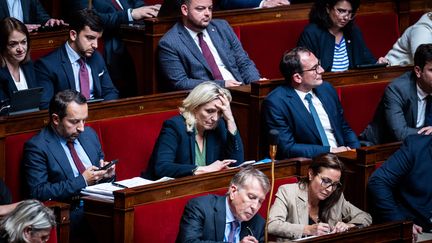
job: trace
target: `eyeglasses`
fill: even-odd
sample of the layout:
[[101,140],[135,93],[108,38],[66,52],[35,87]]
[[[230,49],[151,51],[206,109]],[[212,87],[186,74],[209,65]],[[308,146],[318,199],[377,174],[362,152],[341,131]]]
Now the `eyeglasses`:
[[306,70],[303,70],[301,73],[309,71],[314,71],[316,75],[317,73],[318,75],[318,70],[320,66],[321,68],[321,63],[319,59],[318,62],[318,63],[311,68]]
[[355,17],[355,13],[354,13],[350,10],[345,9],[341,8],[334,8],[336,11],[337,15],[339,15],[341,17],[346,17],[346,15],[349,19],[353,19]]
[[324,177],[323,177],[319,174],[317,174],[321,180],[321,186],[326,189],[330,187],[331,187],[332,192],[333,191],[342,186],[342,185],[339,181],[337,182],[332,182],[332,180],[328,178]]

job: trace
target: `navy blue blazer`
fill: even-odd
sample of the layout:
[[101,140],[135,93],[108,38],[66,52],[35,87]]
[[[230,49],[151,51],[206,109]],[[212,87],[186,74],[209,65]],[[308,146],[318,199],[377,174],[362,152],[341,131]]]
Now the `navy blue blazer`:
[[219,2],[219,6],[221,10],[237,9],[244,8],[252,8],[259,7],[260,4],[262,0],[220,0]]
[[[43,110],[47,108],[51,99],[57,92],[69,89],[76,90],[72,66],[68,57],[65,45],[63,45],[44,57],[35,62],[35,71],[38,85],[44,88],[40,106]],[[94,85],[94,98],[102,98],[105,100],[113,100],[119,98],[118,92],[113,84],[103,59],[99,52],[95,51],[93,55],[89,58],[87,58],[87,62],[91,68]]]
[[[2,101],[10,98],[13,92],[18,90],[12,77],[7,67],[6,66],[2,68],[0,68],[0,100]],[[31,61],[28,62],[20,65],[21,68],[25,76],[28,88],[33,88],[38,86],[36,81],[34,69],[33,64]]]
[[[176,178],[192,175],[192,170],[196,168],[195,161],[195,132],[187,132],[184,118],[179,115],[165,121],[162,128],[157,141],[154,147],[147,171],[142,173],[143,178],[156,179],[166,176]],[[217,127],[213,130],[206,131],[206,160],[207,166],[217,160],[232,159],[237,160],[236,166],[244,162],[243,144],[238,130],[234,136],[227,130],[224,119],[219,119]]]
[[[327,153],[331,150],[329,146],[323,146],[317,129],[311,115],[293,88],[288,85],[284,85],[277,88],[270,93],[264,101],[262,110],[264,115],[265,132],[274,129],[279,131],[278,153],[277,157],[281,159],[285,158],[300,157],[313,157],[322,153]],[[358,148],[360,145],[356,135],[344,119],[343,110],[335,90],[329,83],[324,81],[323,84],[312,90],[320,100],[329,118],[331,126],[333,129],[335,138],[339,146],[348,146],[351,148]]]
[[[160,72],[173,89],[179,90],[192,89],[196,86],[204,81],[212,80],[224,88],[224,80],[215,80],[212,75],[211,70],[199,48],[181,22],[174,25],[161,39],[158,46]],[[221,20],[213,19],[207,27],[207,31],[225,66],[232,74],[237,81],[247,84],[260,79],[260,75],[253,62],[248,56],[231,27],[225,20]]]
[[[331,71],[333,63],[335,43],[335,36],[330,33],[327,29],[322,29],[316,23],[311,23],[306,26],[298,41],[297,46],[302,46],[307,48],[321,61],[321,65],[325,71]],[[346,30],[344,34],[349,61],[349,70],[359,64],[373,64],[377,61],[365,44],[361,31],[355,24],[349,34]]]
[[[66,154],[58,139],[58,137],[52,127],[49,125],[38,134],[25,143],[23,157],[23,167],[27,184],[29,189],[30,197],[43,201],[51,199],[54,200],[64,201],[69,199],[74,196],[78,195],[82,188],[86,187],[86,183],[84,178],[81,174],[75,178]],[[85,130],[79,135],[78,139],[93,165],[99,167],[100,161],[104,157],[99,140],[94,130],[89,127],[85,127]]]
[[[23,22],[26,24],[39,24],[44,25],[50,18],[50,16],[48,15],[39,1],[40,0],[21,0],[21,2],[23,13]],[[2,19],[6,17],[10,17],[9,9],[8,8],[7,1],[5,0],[0,0],[0,19]]]
[[375,112],[373,120],[360,135],[360,138],[373,144],[380,144],[401,141],[410,135],[416,134],[421,128],[416,128],[418,111],[418,101],[416,79],[414,72],[410,71],[400,76],[394,80],[388,85],[380,102]]
[[[226,222],[226,203],[225,205],[226,196],[209,195],[191,199],[186,205],[181,219],[179,232],[176,241],[177,243],[188,242],[223,242]],[[254,237],[260,242],[264,242],[264,234],[265,220],[257,213],[252,219],[241,223],[240,240],[249,235],[248,226],[251,230]]]
[[368,183],[368,196],[372,209],[374,222],[380,222],[400,220],[413,220],[415,224],[419,225],[423,227],[423,231],[432,229],[432,199],[432,178],[431,174],[432,168],[432,136],[418,135],[412,135],[407,137],[400,149],[395,153],[380,167],[371,176]]

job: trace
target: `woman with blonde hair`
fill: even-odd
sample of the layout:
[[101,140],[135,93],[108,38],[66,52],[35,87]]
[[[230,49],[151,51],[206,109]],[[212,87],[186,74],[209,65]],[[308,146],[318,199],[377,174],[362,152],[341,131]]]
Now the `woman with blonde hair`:
[[0,223],[1,239],[10,242],[23,242],[27,243],[46,242],[48,241],[52,228],[56,226],[55,217],[51,209],[48,208],[40,202],[36,200],[26,200],[19,203],[14,210],[3,218]]
[[194,88],[183,102],[180,108],[180,115],[174,117],[164,122],[150,160],[149,167],[143,177],[151,179],[156,179],[166,176],[176,178],[191,175],[195,175],[222,170],[231,165],[237,165],[243,162],[243,145],[230,107],[231,95],[227,89],[221,87],[215,83],[210,81],[202,83]]

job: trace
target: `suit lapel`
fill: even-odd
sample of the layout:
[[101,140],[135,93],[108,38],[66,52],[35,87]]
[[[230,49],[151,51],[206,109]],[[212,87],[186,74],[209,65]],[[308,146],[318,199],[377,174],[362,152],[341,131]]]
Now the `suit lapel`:
[[36,24],[34,23],[30,23],[30,1],[28,0],[21,0],[21,4],[23,13],[23,19],[24,23],[25,23]]
[[[97,98],[102,97],[102,93],[101,82],[99,82],[99,70],[96,69],[97,65],[94,60],[93,56],[87,59],[88,64],[90,67],[92,75],[93,81],[93,93],[96,99]],[[94,53],[93,55],[95,55]]]
[[305,125],[309,128],[308,130],[317,138],[315,139],[321,140],[313,119],[311,115],[300,98],[296,92],[293,88],[289,86],[285,86],[287,91],[287,95],[290,97],[289,102],[293,105],[289,106],[292,107],[296,111],[295,114],[297,114],[301,120],[303,120]]
[[76,90],[77,88],[75,84],[75,81],[73,73],[72,65],[69,58],[67,54],[66,47],[67,46],[63,45],[60,51],[61,51],[61,57],[62,67],[65,73],[68,80],[69,86],[72,89]]
[[184,45],[191,53],[196,59],[198,59],[201,64],[206,68],[209,73],[211,73],[211,70],[206,61],[203,55],[196,44],[194,40],[190,35],[186,28],[181,24],[177,22],[177,27],[179,32],[179,36]]
[[99,161],[98,153],[96,150],[95,146],[89,141],[91,140],[87,138],[87,134],[88,133],[85,132],[81,133],[78,139],[81,144],[81,145],[89,158],[92,164],[98,167],[100,166]]
[[12,77],[7,67],[4,67],[4,69],[7,79],[9,88],[9,92],[12,93],[13,93],[13,92],[18,90]]
[[[328,95],[324,94],[320,88],[321,86],[314,90],[317,97],[318,97],[322,104],[325,111],[326,112],[330,122],[333,132],[334,135],[338,144],[344,144],[343,137],[340,130],[336,128],[336,123],[337,123],[334,119],[335,117],[331,113],[337,110],[332,101],[328,98]],[[318,135],[319,137],[319,132]]]
[[215,212],[215,219],[214,226],[215,224],[216,241],[220,241],[220,242],[224,240],[225,231],[226,219],[226,208],[225,203],[226,197],[224,196],[218,196],[217,199],[216,204],[214,208]]
[[47,133],[45,140],[46,138],[46,142],[50,145],[47,146],[58,164],[60,168],[62,168],[65,177],[69,179],[73,179],[74,178],[74,174],[72,168],[66,155],[65,151],[61,145],[55,132],[53,128],[51,128],[49,124],[46,131]]
[[187,133],[189,136],[189,144],[190,152],[192,159],[191,164],[195,164],[195,131],[191,132],[187,132]]
[[416,82],[413,77],[414,73],[413,71],[410,75],[409,86],[409,94],[410,98],[409,98],[412,105],[411,104],[411,109],[409,112],[411,113],[409,117],[413,119],[407,123],[410,124],[415,127],[417,123],[418,108],[418,104],[417,87]]
[[298,188],[299,192],[298,195],[295,200],[296,204],[296,208],[298,217],[298,222],[293,222],[296,223],[308,225],[309,219],[308,205],[307,204],[308,200],[307,191],[299,189]]
[[10,16],[9,9],[7,4],[7,0],[0,0],[0,10],[1,14],[0,15],[5,16]]

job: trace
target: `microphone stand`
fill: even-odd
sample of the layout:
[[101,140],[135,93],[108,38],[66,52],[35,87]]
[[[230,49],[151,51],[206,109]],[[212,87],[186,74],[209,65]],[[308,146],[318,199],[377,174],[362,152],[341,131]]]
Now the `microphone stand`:
[[274,189],[274,184],[275,178],[274,171],[275,163],[275,159],[277,152],[277,145],[269,145],[269,153],[271,160],[271,184],[269,198],[267,209],[267,213],[265,231],[265,242],[267,243],[268,241],[268,228],[269,216],[270,208],[272,204],[272,197]]

